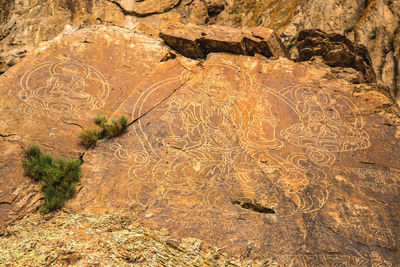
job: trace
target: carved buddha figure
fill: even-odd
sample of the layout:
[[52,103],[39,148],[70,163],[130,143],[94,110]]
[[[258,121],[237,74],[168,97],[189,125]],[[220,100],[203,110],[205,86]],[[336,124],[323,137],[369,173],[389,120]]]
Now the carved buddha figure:
[[58,64],[51,67],[50,72],[51,76],[47,79],[46,83],[46,87],[42,88],[44,97],[55,97],[53,98],[61,97],[68,101],[74,102],[75,101],[86,101],[90,99],[90,95],[85,92],[86,86],[85,78],[87,78],[88,70],[82,66],[75,65],[71,64],[67,64],[63,65]]

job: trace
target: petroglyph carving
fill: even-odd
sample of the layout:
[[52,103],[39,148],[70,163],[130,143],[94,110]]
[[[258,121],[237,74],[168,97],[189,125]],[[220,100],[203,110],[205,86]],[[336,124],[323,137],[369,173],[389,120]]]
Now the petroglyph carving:
[[282,130],[281,134],[289,143],[307,148],[306,154],[313,162],[323,166],[332,165],[335,160],[334,152],[342,152],[368,148],[370,145],[368,134],[363,130],[363,120],[355,106],[342,96],[338,95],[333,98],[314,86],[300,86],[285,89],[282,94],[291,105],[292,109],[299,115],[299,121],[286,129]]
[[58,61],[56,62],[45,62],[30,69],[21,77],[20,84],[22,89],[19,93],[20,99],[29,105],[33,107],[36,111],[43,110],[51,111],[52,113],[75,114],[84,113],[98,109],[104,106],[109,93],[109,86],[103,75],[93,67],[74,61]]
[[[299,212],[304,213],[313,212],[322,208],[329,198],[329,185],[327,176],[322,167],[332,165],[336,158],[335,153],[367,148],[370,144],[368,135],[363,129],[363,121],[357,110],[350,102],[340,95],[330,96],[314,85],[305,85],[287,88],[281,91],[257,84],[253,84],[251,78],[235,66],[218,64],[207,67],[200,78],[191,80],[164,103],[152,111],[160,119],[158,127],[162,130],[155,136],[149,136],[142,121],[138,121],[138,126],[134,127],[136,135],[142,146],[142,151],[129,152],[116,143],[111,146],[117,159],[133,162],[128,175],[132,180],[147,177],[147,181],[152,181],[162,193],[160,199],[169,199],[168,195],[176,190],[180,194],[196,196],[203,199],[202,206],[204,210],[215,208],[218,201],[230,201],[222,196],[215,198],[210,195],[220,186],[232,186],[240,189],[246,199],[256,199],[260,194],[260,183],[255,180],[255,176],[264,174],[274,185],[278,186],[297,207],[295,211],[287,211],[287,215]],[[142,113],[142,108],[149,97],[163,86],[183,77],[185,74],[180,77],[167,79],[152,86],[143,92],[134,106],[133,118]],[[284,147],[291,146],[290,153]],[[206,186],[208,190],[201,190]]]

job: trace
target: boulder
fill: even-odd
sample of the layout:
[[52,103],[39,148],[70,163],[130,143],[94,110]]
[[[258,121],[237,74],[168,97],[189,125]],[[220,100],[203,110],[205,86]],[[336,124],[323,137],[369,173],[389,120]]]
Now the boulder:
[[267,57],[288,57],[288,52],[274,32],[270,29],[257,28],[239,29],[223,26],[216,26],[214,25],[209,27],[189,25],[170,25],[167,29],[160,32],[160,36],[169,46],[183,55],[192,58],[205,58],[209,53],[216,52],[223,52],[246,55],[253,55],[257,53]]
[[338,34],[328,34],[319,30],[304,30],[299,33],[297,40],[297,47],[299,55],[296,61],[303,61],[310,60],[313,56],[318,56],[322,57],[325,63],[332,67],[352,68],[363,73],[365,81],[369,83],[376,82],[376,78],[368,51],[365,46],[354,44],[348,40],[345,36]]

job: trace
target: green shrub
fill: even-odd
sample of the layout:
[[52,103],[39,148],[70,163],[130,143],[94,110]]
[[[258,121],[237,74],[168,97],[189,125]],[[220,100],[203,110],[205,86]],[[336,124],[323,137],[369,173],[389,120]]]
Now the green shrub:
[[86,148],[96,145],[96,144],[98,140],[101,136],[101,132],[99,130],[95,129],[84,129],[79,136],[81,145],[82,145]]
[[112,119],[110,124],[100,125],[105,131],[106,132],[106,136],[107,138],[111,138],[119,135],[126,131],[126,129],[128,125],[128,121],[126,117],[122,115],[119,119],[119,120]]
[[80,159],[62,159],[54,160],[49,154],[43,154],[37,145],[30,145],[27,149],[23,150],[24,157],[22,161],[25,172],[25,174],[41,184],[41,189],[44,194],[44,201],[41,207],[41,211],[45,214],[63,207],[66,201],[74,195],[75,191],[75,185],[79,182],[81,170],[80,167],[81,163]]
[[376,38],[377,34],[377,28],[375,27],[371,30],[369,38],[371,39],[371,40]]
[[94,121],[96,125],[103,126],[101,125],[105,125],[107,124],[107,120],[105,116],[103,115],[97,115]]
[[290,49],[293,48],[295,45],[296,44],[292,42],[288,44],[287,47],[288,50],[292,50]]
[[119,122],[123,130],[125,131],[128,126],[128,119],[124,116],[122,114],[119,120]]
[[110,138],[116,137],[126,131],[129,124],[128,120],[125,116],[121,115],[121,116],[118,120],[112,119],[110,124],[107,119],[104,115],[97,115],[94,121],[95,124],[102,128],[102,130],[90,129],[84,129],[81,133],[79,137],[81,141],[81,145],[87,148],[95,145],[99,139]]
[[56,166],[55,162],[50,155],[44,154],[40,150],[39,146],[35,145],[30,145],[27,150],[23,150],[24,157],[22,161],[25,172],[25,176],[26,175],[30,177],[36,181],[40,181],[43,176]]

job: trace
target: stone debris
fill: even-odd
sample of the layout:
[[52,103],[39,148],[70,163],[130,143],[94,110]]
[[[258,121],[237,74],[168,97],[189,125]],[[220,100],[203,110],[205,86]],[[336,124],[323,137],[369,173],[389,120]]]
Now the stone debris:
[[34,213],[26,217],[16,225],[8,227],[4,235],[0,237],[0,265],[29,266],[58,265],[91,266],[95,265],[108,266],[112,265],[135,266],[139,265],[144,266],[262,266],[267,261],[243,260],[233,257],[229,257],[218,249],[204,246],[200,240],[191,238],[184,239],[180,242],[172,239],[164,233],[146,228],[135,219],[132,214],[114,213],[100,215],[92,214],[77,214],[63,211],[56,214],[44,216],[38,213]]

